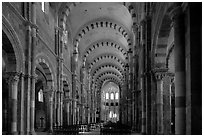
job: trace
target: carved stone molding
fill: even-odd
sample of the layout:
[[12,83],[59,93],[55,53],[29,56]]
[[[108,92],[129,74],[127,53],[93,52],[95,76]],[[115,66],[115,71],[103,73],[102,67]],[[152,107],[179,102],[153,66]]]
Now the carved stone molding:
[[154,75],[156,79],[157,81],[158,79],[158,81],[163,79],[167,74],[168,69],[166,68],[161,68],[159,69],[157,68],[153,70]]
[[19,80],[20,74],[22,73],[14,72],[7,72],[6,75],[6,80],[8,84],[9,82],[9,84],[14,82],[18,82]]

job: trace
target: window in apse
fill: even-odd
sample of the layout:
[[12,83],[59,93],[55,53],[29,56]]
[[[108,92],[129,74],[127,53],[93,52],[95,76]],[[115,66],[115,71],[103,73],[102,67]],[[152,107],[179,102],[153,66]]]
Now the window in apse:
[[39,102],[43,102],[43,92],[41,88],[38,93],[38,100]]
[[119,94],[118,91],[115,95],[115,99],[119,99]]
[[109,93],[106,93],[106,99],[109,99]]
[[114,93],[111,93],[111,100],[115,99],[114,98]]

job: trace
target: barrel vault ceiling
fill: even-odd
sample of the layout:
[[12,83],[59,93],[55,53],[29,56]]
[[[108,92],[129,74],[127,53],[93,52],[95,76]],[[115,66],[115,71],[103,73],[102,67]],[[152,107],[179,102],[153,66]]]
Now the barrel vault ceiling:
[[104,83],[108,81],[112,81],[117,84],[121,84],[124,80],[125,68],[127,61],[127,52],[129,48],[133,43],[133,39],[132,24],[133,24],[132,17],[127,7],[124,3],[118,2],[109,2],[105,3],[99,2],[83,2],[75,5],[70,12],[68,17],[68,21],[70,25],[72,32],[73,40],[78,43],[78,47],[79,55],[81,59],[85,64],[86,69],[89,70],[94,82],[95,82],[96,87],[101,87]]

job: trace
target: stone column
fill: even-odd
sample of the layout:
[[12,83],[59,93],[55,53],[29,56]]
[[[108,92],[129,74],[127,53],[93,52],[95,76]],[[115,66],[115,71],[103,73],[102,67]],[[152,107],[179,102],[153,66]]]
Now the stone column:
[[70,118],[69,120],[70,114],[69,105],[70,105],[68,101],[66,104],[67,117],[66,115],[67,119],[66,117],[67,121],[66,122],[68,126],[69,124],[70,126]]
[[167,69],[155,69],[155,77],[157,81],[156,80],[157,86],[156,100],[157,116],[157,134],[161,134],[160,135],[164,134],[164,126],[163,124],[164,118],[163,106],[164,108],[163,103],[163,92],[164,94],[163,87],[163,80],[162,80],[165,74],[166,70]]
[[20,124],[21,122],[20,127],[20,133],[21,135],[25,134],[25,127],[23,126],[25,126],[24,122],[25,124],[24,118],[25,120],[25,116],[24,112],[25,114],[24,108],[25,110],[24,104],[25,100],[24,85],[24,74],[21,74],[21,78],[20,76],[21,82],[21,92],[19,93],[21,93],[20,97],[21,95],[20,100],[20,104],[21,108],[20,112],[21,110],[20,115],[21,113],[20,118]]
[[142,120],[141,125],[142,123],[141,131],[142,129],[142,134],[146,134],[146,94],[144,88],[145,88],[144,83],[144,78],[142,75],[141,80],[141,86],[142,90],[141,94],[142,100],[141,105],[142,103]]
[[53,119],[54,124],[55,128],[57,125],[57,92],[54,92],[53,99],[53,105],[54,103],[53,108]]
[[147,57],[146,52],[147,54],[146,45],[146,26],[147,28],[146,24],[146,21],[144,20],[142,20],[140,24],[141,38],[140,44],[141,46],[141,62],[140,66],[141,64],[141,69],[140,73],[141,77],[140,82],[141,82],[142,100],[142,134],[146,134],[147,128],[147,114],[146,110],[147,106],[146,95],[147,95],[146,90],[147,86],[146,88],[147,83],[146,82],[146,78],[145,73],[147,65],[146,66],[147,62]]
[[17,96],[18,98],[17,92],[18,94],[18,88],[19,74],[14,72],[10,72],[12,73],[8,73],[9,78],[8,76],[8,78],[9,82],[8,80],[9,85],[8,83],[9,87],[9,98],[10,102],[9,105],[11,105],[10,108],[10,112],[9,114],[11,115],[10,119],[11,117],[10,126],[11,134],[18,134],[17,129],[17,113],[18,115],[17,110],[18,106],[17,105],[17,98],[18,100]]
[[169,115],[170,119],[170,129],[169,134],[174,134],[175,132],[174,133],[175,129],[175,120],[174,122],[175,116],[175,115],[174,116],[174,118],[173,117],[172,119],[172,114],[173,114],[175,114],[175,110],[176,109],[171,109],[174,108],[174,105],[172,107],[172,103],[173,104],[175,104],[174,97],[174,88],[175,90],[174,83],[174,78],[175,80],[174,75],[171,75],[169,76],[170,80],[169,88],[170,94],[170,111],[169,109],[170,113],[170,117]]
[[70,125],[73,125],[73,103],[72,105],[73,101],[71,99],[70,101],[70,118],[69,116],[70,121]]
[[30,99],[31,97],[30,102],[30,132],[31,136],[33,134],[35,134],[34,123],[35,125],[35,84],[36,78],[37,77],[33,76],[31,78],[32,87],[31,88],[31,95]]
[[32,3],[31,10],[32,8],[31,15],[31,22],[33,23],[32,28],[32,44],[31,51],[32,49],[31,54],[31,88],[30,105],[30,134],[35,134],[34,124],[35,120],[35,60],[36,52],[35,54],[36,46],[36,36],[37,32],[36,21],[36,4],[37,3],[33,2]]
[[25,108],[26,114],[25,112],[26,116],[24,117],[28,120],[24,123],[26,123],[26,134],[30,134],[30,93],[31,87],[30,89],[31,85],[31,75],[30,77],[31,73],[31,40],[32,42],[31,37],[31,24],[28,20],[28,22],[26,22],[26,27],[27,31],[26,35],[27,35],[26,43],[27,47],[26,45],[27,55],[27,59],[25,63],[25,68],[27,68],[27,70],[25,74],[25,94],[26,104],[25,102],[26,106],[26,110]]
[[58,91],[56,92],[57,104],[57,126],[60,126],[60,91]]
[[52,89],[48,89],[44,91],[45,94],[47,98],[48,103],[47,101],[48,105],[46,105],[50,108],[48,108],[49,112],[48,117],[49,115],[48,121],[49,119],[49,132],[52,133],[53,131],[53,100],[54,92]]
[[64,96],[63,98],[63,93],[61,89],[60,96],[60,123],[61,127],[63,124],[63,100]]
[[173,22],[174,32],[174,50],[175,70],[175,134],[186,134],[186,86],[185,67],[185,39],[184,24],[184,20],[183,16],[182,9],[180,6],[178,6],[172,10],[170,14]]

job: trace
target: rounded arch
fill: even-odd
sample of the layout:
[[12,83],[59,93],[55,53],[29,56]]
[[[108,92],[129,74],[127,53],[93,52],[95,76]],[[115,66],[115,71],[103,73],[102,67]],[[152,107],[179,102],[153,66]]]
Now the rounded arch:
[[36,69],[37,65],[40,65],[42,68],[46,76],[47,81],[47,85],[49,89],[52,89],[57,86],[54,84],[56,83],[55,79],[55,75],[53,73],[54,71],[52,63],[51,63],[46,55],[42,54],[38,54],[36,57],[35,63],[35,67]]
[[103,63],[99,65],[94,69],[91,69],[90,73],[93,77],[93,74],[97,72],[97,70],[98,70],[109,67],[116,69],[123,75],[125,74],[124,70],[126,69],[119,64],[108,62],[104,62],[106,63]]
[[94,76],[95,81],[96,80],[101,77],[108,74],[109,74],[117,76],[122,82],[123,77],[119,74],[112,70],[107,70],[100,73],[96,73],[98,74]]
[[122,60],[118,57],[113,54],[103,54],[99,56],[93,59],[94,60],[90,63],[89,64],[89,68],[92,69],[92,68],[95,64],[101,60],[106,59],[110,59],[114,60],[120,64],[121,64],[122,67],[124,67],[124,66],[126,62],[127,61]]
[[93,83],[97,83],[94,85],[98,85],[98,84],[102,82],[100,81],[107,79],[105,80],[110,79],[115,80],[119,83],[123,83],[122,82],[116,75],[112,74],[107,74],[105,77],[104,75],[102,76]]
[[23,73],[25,72],[24,64],[25,62],[24,52],[23,51],[22,46],[19,39],[17,34],[10,23],[9,22],[3,14],[2,17],[2,30],[6,35],[10,41],[12,46],[13,46],[14,52],[16,59],[16,72]]
[[127,49],[123,46],[114,40],[110,39],[103,39],[99,41],[97,41],[93,43],[85,49],[85,50],[81,57],[82,57],[82,60],[84,60],[84,58],[87,58],[91,52],[95,50],[97,48],[106,46],[109,47],[113,47],[120,52],[126,57],[127,57]]
[[101,28],[105,27],[113,29],[117,31],[127,40],[128,46],[131,46],[133,41],[132,35],[131,37],[132,32],[128,31],[123,25],[115,22],[112,19],[108,18],[98,18],[93,20],[92,20],[83,25],[78,31],[74,37],[74,43],[79,42],[80,42],[80,41],[86,33],[96,28],[103,27]]
[[119,73],[119,75],[123,76],[124,75],[122,71],[117,67],[113,65],[103,65],[101,66],[100,66],[96,69],[95,70],[93,73],[93,77],[102,70],[107,70],[108,69],[115,72]]
[[165,4],[160,8],[158,13],[159,13],[160,18],[158,18],[157,23],[158,25],[156,26],[154,38],[153,42],[152,59],[152,65],[156,68],[166,68],[168,63],[167,61],[168,55],[168,46],[171,46],[170,39],[174,39],[170,37],[172,29],[172,20],[170,16],[170,11],[177,6],[179,6],[175,3],[171,3],[169,4]]
[[117,86],[118,84],[119,90],[122,86],[121,82],[116,79],[117,78],[111,77],[107,77],[102,79],[98,82],[100,83],[96,83],[98,84],[96,85],[98,89],[101,89],[102,85],[103,87],[104,82],[112,82],[116,84]]
[[63,76],[62,81],[63,79],[63,84],[64,84],[69,87],[70,92],[71,90],[71,83],[68,77],[69,76]]
[[82,2],[66,2],[66,4],[62,3],[59,9],[63,9],[61,10],[59,10],[59,27],[64,29],[65,31],[66,27],[66,22],[69,15],[69,14],[74,7],[81,3]]

